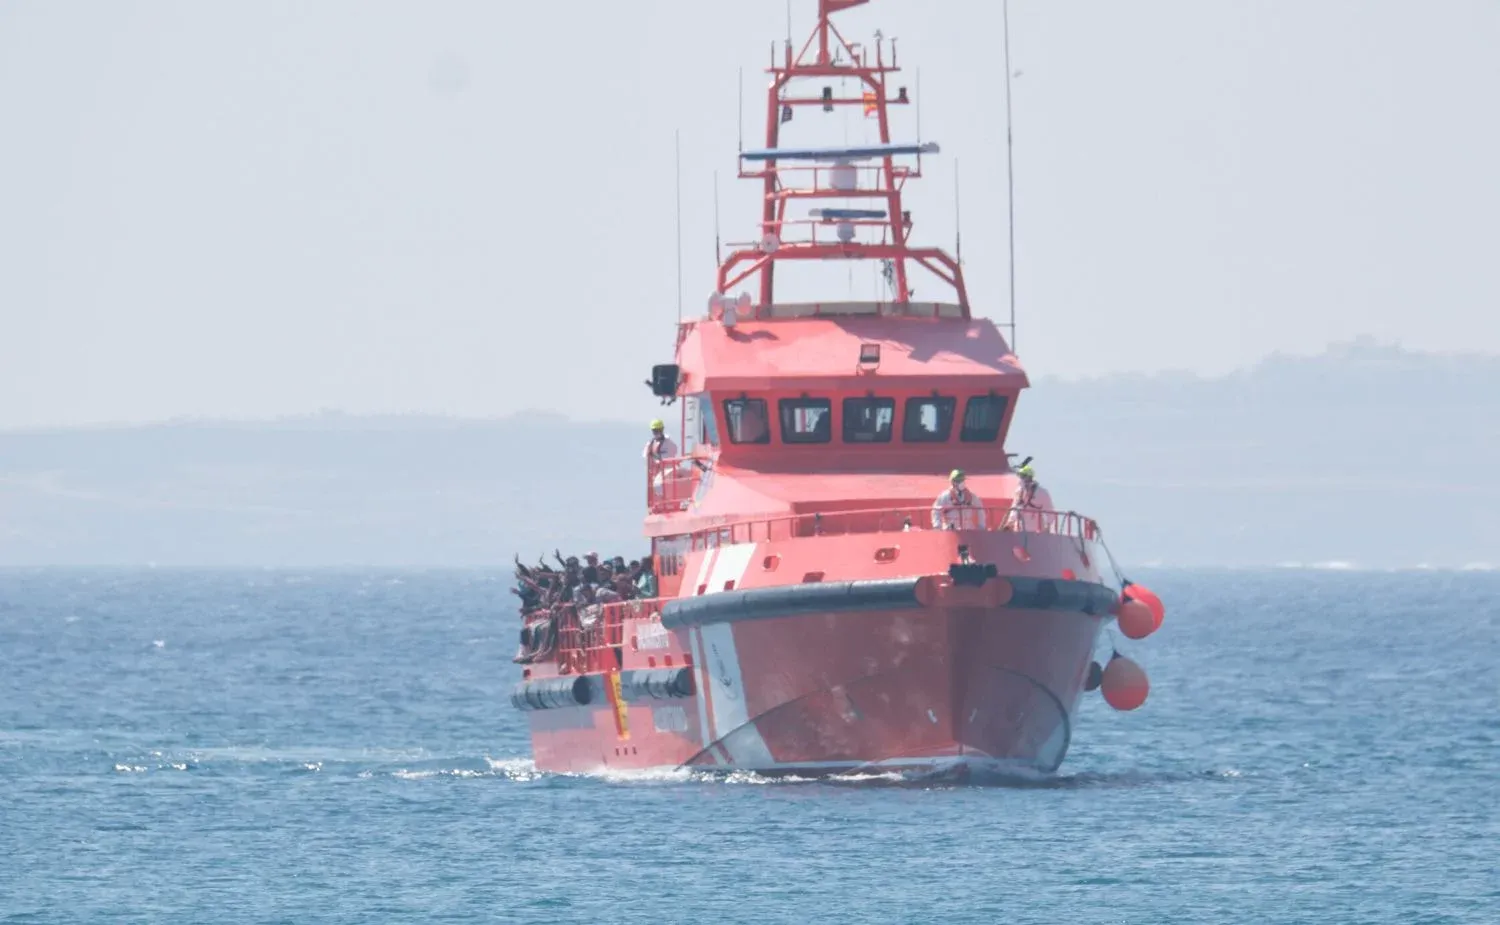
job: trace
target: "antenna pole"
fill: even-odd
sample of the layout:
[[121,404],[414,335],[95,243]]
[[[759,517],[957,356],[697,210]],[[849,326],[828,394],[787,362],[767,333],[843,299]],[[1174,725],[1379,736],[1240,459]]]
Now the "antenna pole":
[[1006,158],[1007,170],[1008,241],[1009,250],[1008,271],[1009,279],[1010,343],[1011,351],[1015,353],[1017,340],[1015,313],[1016,309],[1015,290],[1014,190],[1013,175],[1011,89],[1012,74],[1011,70],[1008,19],[1008,0],[1003,0],[1002,5],[1005,81],[1006,130],[1007,136]]
[[955,158],[954,170],[955,216],[955,257],[958,263],[962,266],[961,235],[961,202],[959,178],[959,162]]
[[915,71],[915,126],[917,142],[920,144],[922,139],[921,132],[921,123],[920,119],[921,109],[921,91],[920,66]]
[[714,170],[714,229],[715,251],[715,263],[716,269],[722,262],[720,247],[720,223],[719,200],[718,171]]
[[677,259],[676,263],[677,275],[677,312],[679,325],[681,324],[683,307],[682,260],[681,203],[680,135],[680,129],[674,131],[675,180],[676,194],[676,229]]

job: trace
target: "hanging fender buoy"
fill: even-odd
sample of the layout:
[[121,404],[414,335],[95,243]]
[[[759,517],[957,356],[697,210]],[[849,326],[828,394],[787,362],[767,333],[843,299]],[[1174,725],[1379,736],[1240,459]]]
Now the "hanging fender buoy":
[[1102,695],[1108,704],[1116,710],[1127,711],[1137,709],[1146,701],[1149,691],[1149,681],[1145,672],[1136,662],[1115,653],[1103,672],[1101,682]]
[[1126,598],[1117,605],[1117,624],[1124,635],[1133,640],[1143,639],[1155,631],[1159,624],[1150,609],[1141,601]]
[[1103,669],[1096,661],[1091,661],[1089,665],[1084,687],[1085,692],[1091,692],[1099,688],[1102,681],[1103,673]]
[[1126,583],[1122,591],[1122,601],[1126,600],[1138,602],[1146,607],[1152,616],[1154,624],[1153,631],[1160,628],[1164,620],[1164,605],[1158,596],[1148,588],[1138,584]]

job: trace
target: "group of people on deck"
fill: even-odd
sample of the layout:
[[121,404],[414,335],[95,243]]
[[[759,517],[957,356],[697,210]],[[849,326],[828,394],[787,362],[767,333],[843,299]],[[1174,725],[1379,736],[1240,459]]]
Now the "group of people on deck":
[[[563,557],[556,549],[553,556],[562,568],[553,568],[543,559],[535,566],[527,566],[515,557],[516,585],[510,590],[520,599],[522,617],[549,611],[560,605],[570,604],[576,607],[655,597],[658,593],[657,581],[650,559],[625,561],[620,555],[602,561],[596,552],[587,552],[582,561],[576,556]],[[959,468],[950,473],[949,488],[939,495],[932,505],[932,528],[937,529],[988,530],[983,502],[966,486],[966,474]],[[1018,471],[1019,481],[1016,493],[999,529],[1034,529],[1022,519],[1034,515],[1042,508],[1036,501],[1037,483],[1031,466],[1023,465]],[[658,421],[653,443],[671,442],[662,437]],[[648,459],[654,448],[648,445]]]
[[[564,607],[576,609],[592,605],[658,597],[658,586],[651,559],[626,561],[620,556],[602,560],[595,551],[587,553],[582,560],[553,551],[560,568],[552,568],[544,559],[529,567],[515,557],[515,585],[511,590],[520,600],[522,620],[521,644],[514,661],[528,663],[546,655],[556,646],[557,620]],[[948,530],[989,530],[983,503],[967,486],[964,470],[956,469],[950,473],[948,488],[932,504],[932,528]],[[1036,499],[1038,487],[1032,467],[1024,464],[1017,472],[1020,482],[999,530],[1037,530],[1043,508]],[[645,453],[649,462],[675,456],[676,449],[662,433],[659,422],[653,422],[653,438]]]
[[650,559],[626,561],[618,556],[601,561],[597,553],[587,553],[581,562],[577,556],[563,557],[558,550],[553,553],[561,568],[552,568],[543,559],[535,566],[525,566],[516,556],[515,565],[516,585],[510,590],[520,599],[522,620],[519,647],[513,661],[526,664],[548,657],[557,647],[560,620],[567,613],[576,613],[584,607],[637,599],[649,599],[658,596],[657,581]]
[[556,550],[554,556],[562,568],[552,568],[544,560],[535,566],[525,566],[517,557],[515,563],[516,585],[510,590],[520,599],[523,618],[561,605],[588,606],[657,596],[657,582],[649,559],[627,561],[618,556],[601,561],[597,553],[587,553],[581,563],[577,556],[564,557]]

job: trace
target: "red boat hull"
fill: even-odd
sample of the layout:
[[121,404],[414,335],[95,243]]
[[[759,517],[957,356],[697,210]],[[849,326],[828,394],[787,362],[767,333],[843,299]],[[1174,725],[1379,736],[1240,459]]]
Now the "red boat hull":
[[937,770],[972,764],[1050,772],[1062,762],[1071,737],[1071,715],[1086,674],[1100,617],[956,606],[903,612],[809,615],[692,630],[710,745],[685,763],[766,771],[805,770],[823,772],[884,766],[908,770]]
[[[609,769],[680,767],[821,776],[873,770],[964,775],[971,770],[1050,773],[1062,763],[1072,736],[1072,720],[1107,608],[1057,606],[1058,586],[1084,590],[1073,599],[1097,601],[1110,597],[1100,584],[1074,579],[997,577],[981,588],[952,589],[936,597],[927,586],[907,606],[823,609],[780,615],[773,609],[752,613],[726,593],[682,599],[698,608],[685,625],[671,626],[671,603],[661,617],[649,609],[623,619],[617,649],[618,670],[590,672],[588,702],[530,711],[535,759],[542,770],[586,773]],[[690,669],[690,692],[632,691],[632,678]],[[1063,571],[1042,564],[1058,555],[1080,556],[1076,546],[1054,543],[1051,557],[1032,540],[1037,556],[1023,567],[1031,573]],[[1031,594],[1052,606],[1028,606],[1019,582],[1050,592]],[[770,584],[764,590],[795,593],[801,589]],[[718,616],[701,608],[704,603],[725,605]],[[740,588],[755,581],[740,570]]]

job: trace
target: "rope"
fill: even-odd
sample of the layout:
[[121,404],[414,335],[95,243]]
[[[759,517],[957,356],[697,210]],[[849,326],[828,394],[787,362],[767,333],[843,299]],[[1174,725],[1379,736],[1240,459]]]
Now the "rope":
[[[1111,569],[1120,585],[1122,591],[1131,584],[1118,567],[1117,563],[1104,538],[1102,528],[1097,528],[1100,546],[1104,551]],[[1121,655],[1119,648],[1119,641],[1115,636],[1113,627],[1106,626],[1105,631],[1106,640],[1111,650],[1110,660]],[[1107,667],[1108,659],[1103,665]]]
[[1120,585],[1122,591],[1131,584],[1125,577],[1119,568],[1115,559],[1112,554],[1104,537],[1102,528],[1097,528],[1100,546],[1104,551],[1108,560],[1111,569]]

